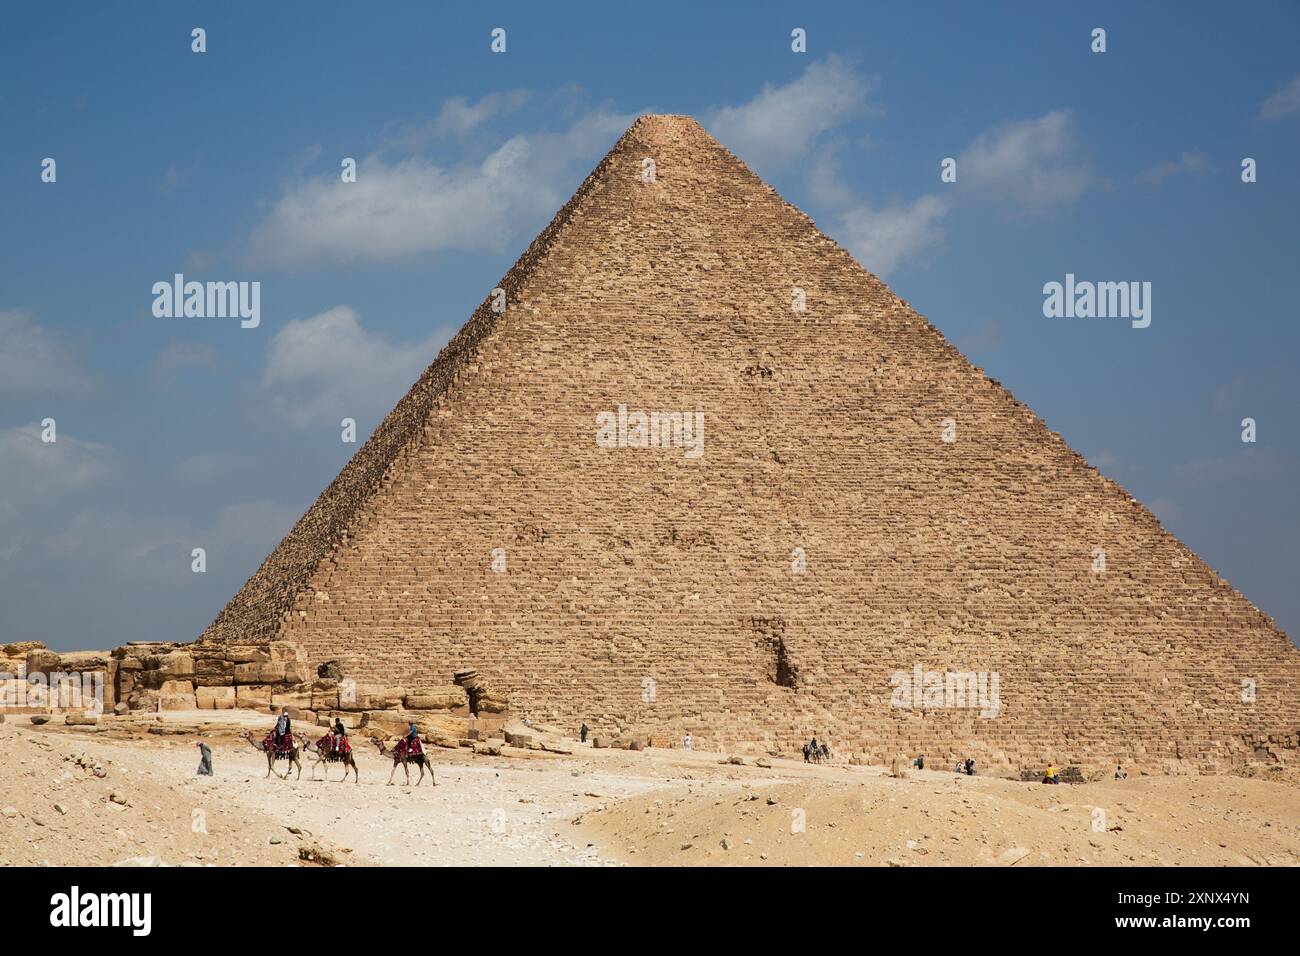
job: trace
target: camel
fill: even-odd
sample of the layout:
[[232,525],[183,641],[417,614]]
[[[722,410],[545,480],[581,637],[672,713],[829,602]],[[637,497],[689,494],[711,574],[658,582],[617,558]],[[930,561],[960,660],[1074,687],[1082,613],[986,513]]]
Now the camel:
[[[266,754],[268,767],[267,778],[271,775],[275,760],[281,757],[289,760],[291,768],[297,766],[296,780],[300,780],[302,766],[299,756],[300,751],[305,748],[306,740],[301,734],[292,734],[293,748],[286,754],[277,756],[274,752],[266,746],[265,740],[258,740],[249,729],[243,737],[256,749]],[[289,770],[287,769],[280,779],[287,779]]]
[[374,742],[382,756],[391,757],[393,761],[393,766],[388,784],[393,785],[393,777],[399,764],[403,769],[406,777],[406,785],[410,786],[409,773],[409,764],[413,763],[420,768],[420,775],[415,785],[419,786],[423,779],[427,764],[432,785],[437,786],[432,764],[426,753],[410,754],[402,747],[389,751],[383,740],[375,738]]
[[324,736],[315,743],[304,742],[304,750],[311,752],[316,755],[316,760],[311,769],[311,779],[315,780],[315,770],[322,764],[326,764],[325,780],[328,781],[328,762],[342,762],[344,766],[344,773],[339,782],[344,782],[350,769],[354,774],[355,781],[359,786],[359,771],[355,759],[355,750],[351,749],[341,756],[329,753],[323,750]]

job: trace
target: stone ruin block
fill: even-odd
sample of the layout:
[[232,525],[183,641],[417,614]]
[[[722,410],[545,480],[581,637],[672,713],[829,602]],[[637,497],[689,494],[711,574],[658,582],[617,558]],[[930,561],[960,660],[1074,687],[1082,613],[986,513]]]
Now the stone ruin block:
[[198,709],[215,709],[219,710],[234,709],[236,702],[236,689],[232,686],[198,686],[195,692]]
[[340,686],[338,709],[356,711],[375,711],[390,710],[400,707],[405,696],[404,688],[375,684],[355,684],[349,694],[347,685]]
[[246,685],[281,683],[285,682],[285,664],[281,662],[273,662],[265,661],[238,663],[234,664],[233,678],[236,685]]
[[278,712],[282,707],[296,708],[302,710],[314,710],[312,689],[309,685],[287,689],[283,689],[279,687],[272,688],[271,699],[271,708]]
[[311,708],[318,711],[327,710],[331,711],[339,709],[339,698],[338,681],[331,679],[319,679],[311,684]]
[[197,672],[193,655],[180,651],[157,656],[157,670],[169,680],[192,680]]
[[271,661],[280,662],[302,662],[302,649],[293,641],[272,641],[269,646],[269,656]]
[[231,686],[234,682],[234,666],[229,661],[209,658],[200,658],[195,661],[195,671],[194,684],[201,686]]
[[58,653],[43,649],[29,651],[26,657],[25,664],[27,674],[48,674],[61,669],[60,657]]
[[272,687],[267,685],[241,685],[236,686],[236,707],[247,709],[265,711],[269,712],[272,700]]
[[469,699],[465,689],[454,684],[443,687],[423,688],[412,691],[403,698],[402,703],[407,710],[432,710],[443,711],[462,710],[468,711]]
[[137,687],[126,700],[131,710],[156,712],[158,709],[160,693],[155,689]]

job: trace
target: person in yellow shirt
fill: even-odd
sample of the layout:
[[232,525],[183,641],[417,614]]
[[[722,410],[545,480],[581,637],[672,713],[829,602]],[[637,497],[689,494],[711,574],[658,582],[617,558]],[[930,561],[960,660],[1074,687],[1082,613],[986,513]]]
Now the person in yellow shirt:
[[1059,785],[1058,775],[1059,771],[1056,766],[1049,764],[1046,769],[1044,778],[1042,782],[1045,784]]

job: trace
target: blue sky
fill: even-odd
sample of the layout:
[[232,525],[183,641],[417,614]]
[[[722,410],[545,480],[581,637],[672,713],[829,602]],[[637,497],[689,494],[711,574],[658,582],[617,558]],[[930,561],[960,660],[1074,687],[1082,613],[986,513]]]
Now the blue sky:
[[[652,5],[242,4],[10,5],[0,20],[0,642],[36,639],[61,649],[196,636],[349,457],[337,423],[350,414],[367,435],[638,113],[691,113],[1096,465],[1151,507],[1166,525],[1291,634],[1300,635],[1299,387],[1296,383],[1300,145],[1300,8],[1293,4],[918,4],[712,5],[663,2]],[[178,271],[193,279],[261,281],[261,324],[153,317],[151,286]],[[1042,286],[1069,273],[1088,280],[1152,282],[1152,324],[1044,318]],[[361,177],[343,202],[335,186],[343,156],[357,159]],[[207,548],[208,573],[190,573],[191,547]],[[958,158],[958,183],[939,182],[942,158]],[[58,442],[39,442],[39,421],[56,419]],[[1258,161],[1258,183],[1241,183],[1242,158]],[[1242,444],[1240,421],[1257,419],[1258,442]],[[506,53],[489,52],[492,28],[506,28]],[[807,29],[807,53],[790,51],[792,28]],[[207,53],[190,52],[193,27],[207,30]],[[1092,28],[1106,28],[1107,52],[1090,52]],[[57,182],[41,182],[43,158],[57,160]]]

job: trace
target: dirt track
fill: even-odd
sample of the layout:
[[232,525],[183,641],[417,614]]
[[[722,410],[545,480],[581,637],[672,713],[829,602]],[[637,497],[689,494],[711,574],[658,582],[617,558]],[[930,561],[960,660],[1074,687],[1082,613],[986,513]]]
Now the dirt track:
[[[1163,777],[1057,787],[928,771],[895,781],[877,767],[812,767],[778,759],[771,768],[719,765],[717,754],[657,750],[637,752],[580,749],[573,757],[514,750],[501,757],[473,756],[466,750],[433,750],[439,786],[387,785],[391,764],[372,750],[360,749],[361,785],[338,782],[340,768],[329,770],[330,782],[310,782],[310,757],[300,781],[267,778],[264,757],[232,736],[214,739],[215,778],[196,777],[197,753],[189,736],[115,740],[104,735],[20,726],[13,721],[0,727],[0,864],[109,864],[133,857],[158,857],[175,864],[282,865],[299,863],[303,847],[350,865],[800,865],[1293,865],[1300,861],[1300,796],[1291,785],[1229,777]],[[65,757],[84,753],[85,768]]]

